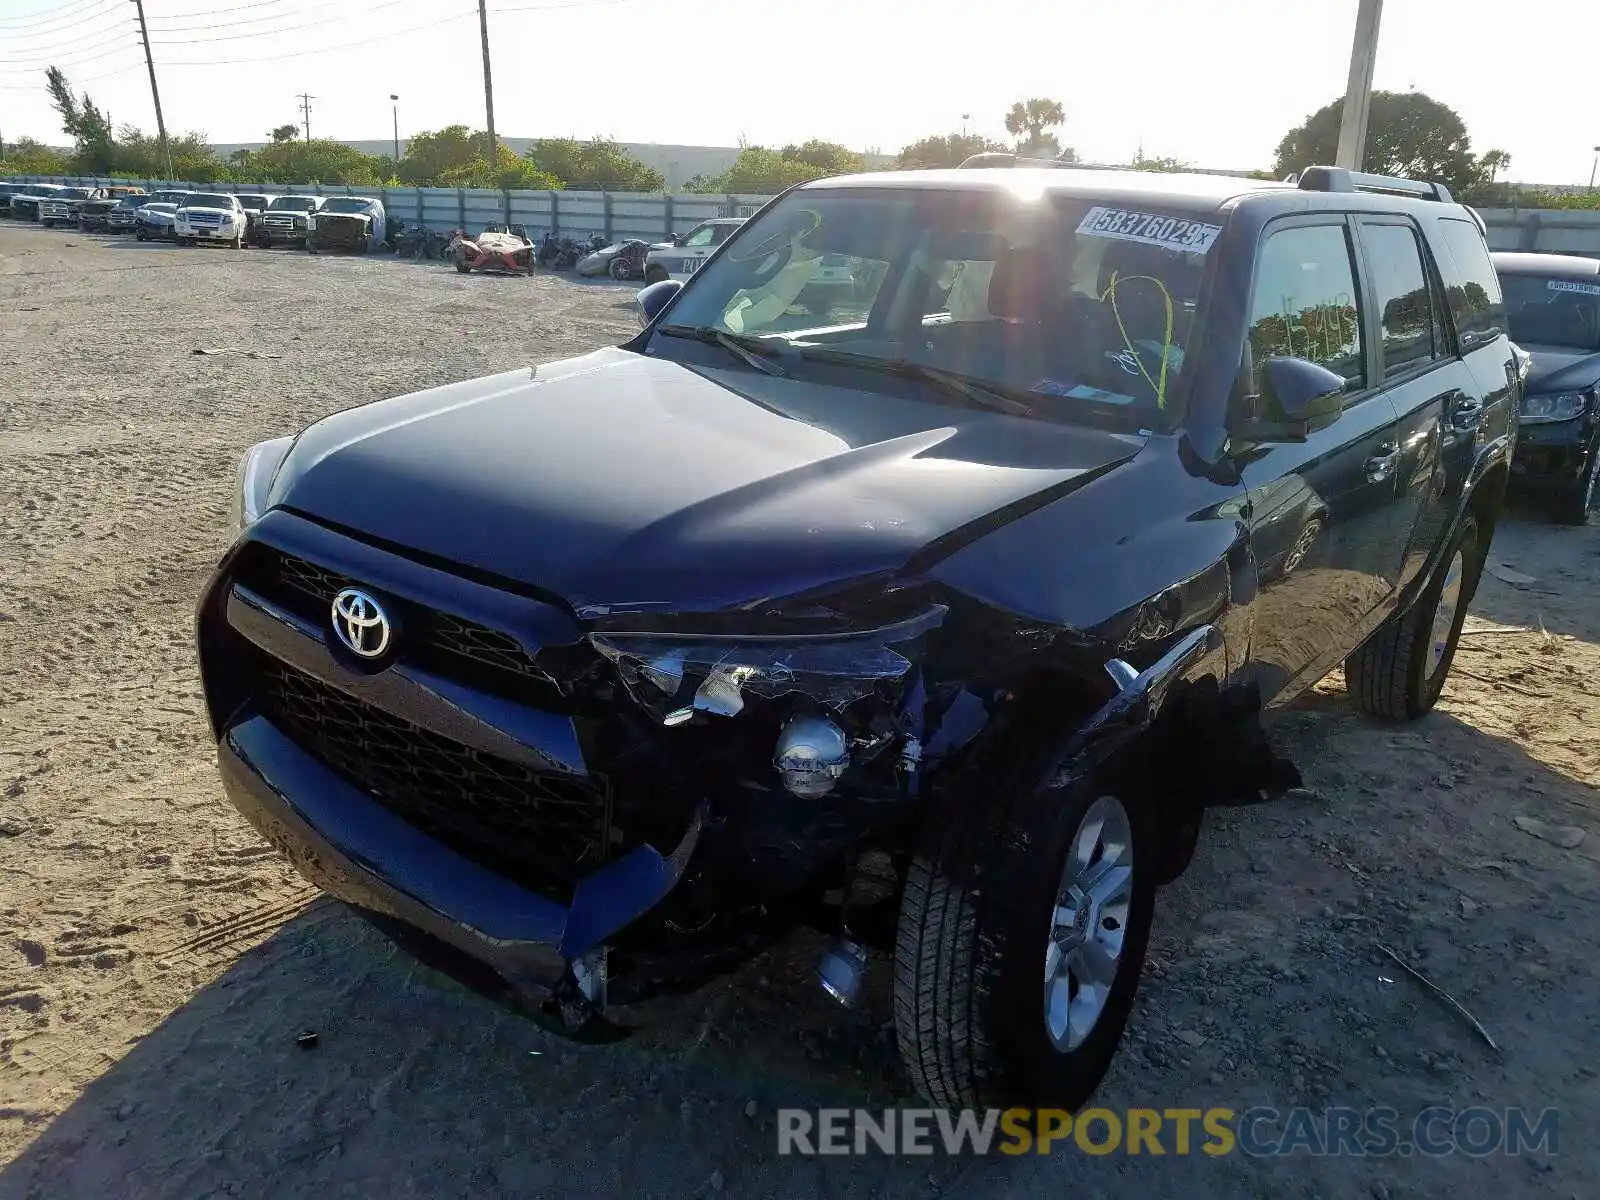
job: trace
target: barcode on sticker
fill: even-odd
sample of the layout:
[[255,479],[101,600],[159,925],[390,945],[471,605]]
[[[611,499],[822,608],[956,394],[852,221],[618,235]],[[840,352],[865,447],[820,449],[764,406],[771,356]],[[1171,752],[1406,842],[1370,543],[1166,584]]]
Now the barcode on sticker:
[[1149,244],[1172,250],[1203,255],[1208,252],[1221,232],[1221,226],[1162,215],[1097,206],[1086,213],[1077,230],[1078,234]]

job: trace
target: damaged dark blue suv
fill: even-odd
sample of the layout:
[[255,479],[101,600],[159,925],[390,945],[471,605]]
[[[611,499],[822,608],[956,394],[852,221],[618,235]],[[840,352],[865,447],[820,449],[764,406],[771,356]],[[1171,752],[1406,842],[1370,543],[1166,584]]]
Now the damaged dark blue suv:
[[441,965],[582,1036],[624,1029],[629,1002],[710,978],[803,922],[837,938],[818,968],[827,991],[850,1002],[875,950],[893,959],[897,1033],[912,1083],[940,1104],[1082,1103],[1106,1070],[1127,1019],[1144,959],[1155,891],[1189,863],[1206,808],[1281,794],[1299,777],[1268,749],[1261,718],[1338,665],[1364,709],[1392,719],[1422,715],[1438,697],[1501,505],[1521,384],[1480,225],[1440,187],[1319,168],[1290,185],[1217,177],[1019,168],[862,175],[801,186],[768,203],[683,286],[669,280],[639,294],[643,331],[623,346],[343,411],[247,453],[239,476],[239,537],[200,600],[197,646],[229,798],[306,873]]

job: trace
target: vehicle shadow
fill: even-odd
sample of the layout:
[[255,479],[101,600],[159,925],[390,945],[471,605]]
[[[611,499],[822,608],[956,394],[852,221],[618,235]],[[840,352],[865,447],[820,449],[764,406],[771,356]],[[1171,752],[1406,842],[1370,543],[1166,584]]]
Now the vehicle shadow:
[[1540,502],[1533,498],[1514,498],[1499,522],[1490,549],[1489,561],[1473,604],[1473,612],[1497,623],[1544,629],[1553,634],[1565,634],[1593,644],[1600,644],[1600,606],[1594,599],[1600,592],[1600,513],[1592,514],[1587,528],[1555,525]]
[[[256,1195],[383,1196],[674,1195],[1037,1195],[1069,1185],[1099,1196],[1366,1195],[1377,1179],[1412,1196],[1518,1193],[1530,1169],[1512,1158],[1395,1159],[1084,1155],[1067,1144],[1050,1157],[815,1158],[777,1155],[776,1108],[917,1106],[896,1066],[886,969],[862,1009],[843,1011],[822,998],[809,977],[818,939],[797,938],[698,995],[659,1002],[631,1041],[578,1047],[422,968],[349,911],[329,901],[279,931],[128,1049],[0,1175],[0,1197]],[[1113,1110],[1346,1104],[1415,1113],[1426,1103],[1555,1105],[1582,1112],[1563,1082],[1592,1046],[1600,1017],[1585,999],[1597,942],[1595,921],[1564,919],[1594,864],[1510,828],[1512,811],[1572,824],[1590,789],[1444,711],[1401,731],[1357,718],[1335,693],[1321,692],[1282,719],[1280,738],[1308,776],[1308,796],[1214,814],[1194,866],[1161,900],[1139,1012],[1097,1103]],[[1449,988],[1517,1053],[1498,1060],[1459,1019],[1377,956],[1378,937]],[[1460,897],[1471,894],[1477,915],[1464,925]],[[1449,1074],[1412,1059],[1423,1047]],[[8,1052],[25,1067],[25,1044]]]

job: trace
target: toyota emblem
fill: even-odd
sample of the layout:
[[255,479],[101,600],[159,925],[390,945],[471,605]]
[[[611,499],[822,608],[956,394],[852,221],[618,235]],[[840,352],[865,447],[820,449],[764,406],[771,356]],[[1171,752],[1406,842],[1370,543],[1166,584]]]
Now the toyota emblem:
[[347,588],[338,593],[332,604],[332,625],[336,636],[342,645],[356,655],[364,659],[375,659],[383,655],[390,645],[391,629],[389,620],[380,604],[368,593],[356,588]]

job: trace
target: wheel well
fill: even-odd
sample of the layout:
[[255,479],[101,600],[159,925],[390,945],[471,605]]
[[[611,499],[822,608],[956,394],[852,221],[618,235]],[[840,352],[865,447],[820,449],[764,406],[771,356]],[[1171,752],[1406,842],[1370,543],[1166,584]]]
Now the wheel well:
[[1509,466],[1502,462],[1489,468],[1473,490],[1468,502],[1468,508],[1478,524],[1481,542],[1486,545],[1492,535],[1502,507],[1509,480]]

